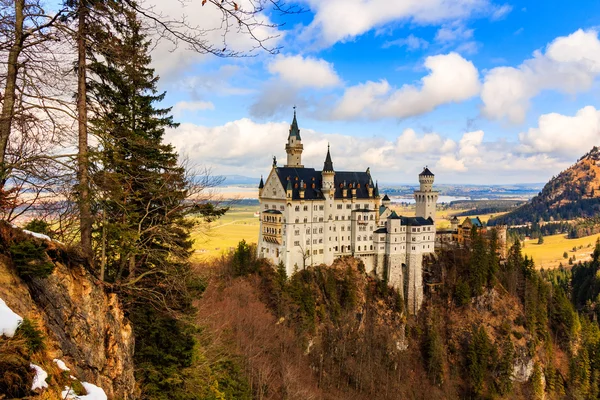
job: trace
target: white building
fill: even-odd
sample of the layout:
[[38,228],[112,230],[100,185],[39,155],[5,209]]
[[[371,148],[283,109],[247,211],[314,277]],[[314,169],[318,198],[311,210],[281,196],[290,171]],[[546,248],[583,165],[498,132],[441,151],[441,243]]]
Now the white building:
[[295,111],[286,146],[287,160],[286,166],[278,167],[275,158],[271,170],[265,182],[261,177],[259,188],[261,216],[258,250],[259,255],[271,260],[274,264],[283,263],[289,277],[295,271],[312,265],[331,264],[336,258],[349,255],[361,259],[365,266],[366,272],[387,280],[388,284],[396,288],[403,294],[409,313],[417,313],[423,300],[422,269],[423,256],[434,252],[435,232],[435,207],[438,193],[432,190],[434,175],[426,168],[419,176],[420,190],[415,191],[417,217],[401,217],[390,209],[387,194],[382,200],[368,168],[363,172],[335,172],[330,152],[328,147],[322,171],[304,167],[301,160],[303,147]]

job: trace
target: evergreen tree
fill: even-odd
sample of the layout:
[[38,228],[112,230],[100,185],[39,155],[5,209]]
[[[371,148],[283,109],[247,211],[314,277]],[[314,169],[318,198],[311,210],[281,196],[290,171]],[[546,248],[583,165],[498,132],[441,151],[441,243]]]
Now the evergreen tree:
[[[177,154],[171,145],[162,143],[165,128],[177,127],[167,109],[156,108],[155,104],[164,98],[165,93],[158,93],[156,87],[158,79],[150,67],[149,42],[145,37],[135,13],[117,3],[110,2],[113,8],[115,35],[100,31],[95,34],[105,36],[101,54],[103,60],[96,60],[89,66],[95,78],[89,85],[98,109],[91,122],[93,131],[100,141],[97,158],[97,170],[94,176],[99,198],[96,207],[103,215],[103,222],[98,228],[96,249],[101,249],[101,264],[105,270],[100,272],[107,280],[125,287],[135,286],[147,289],[147,298],[165,304],[165,290],[154,290],[168,285],[177,292],[184,292],[181,284],[187,270],[187,260],[191,244],[188,233],[192,223],[184,217],[189,209],[185,203],[187,186],[184,170],[178,165]],[[145,292],[137,290],[136,297]]]

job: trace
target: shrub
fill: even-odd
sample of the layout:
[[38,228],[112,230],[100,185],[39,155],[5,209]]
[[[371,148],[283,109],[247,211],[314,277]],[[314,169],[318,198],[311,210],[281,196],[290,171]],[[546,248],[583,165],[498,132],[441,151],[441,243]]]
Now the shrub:
[[41,219],[36,218],[27,223],[24,227],[24,229],[34,232],[47,235],[47,236],[52,237],[53,232],[50,229],[50,224],[45,221]]
[[30,353],[35,353],[44,349],[45,345],[44,340],[45,338],[41,330],[28,318],[24,318],[20,325],[18,327],[16,333],[17,336],[23,338]]
[[25,240],[11,245],[9,249],[14,264],[18,274],[23,278],[34,278],[32,277],[44,278],[48,277],[54,271],[54,264],[50,261],[48,256],[46,253],[46,246],[45,242],[37,243],[31,240]]
[[30,389],[32,384],[34,373],[30,368],[30,361],[25,347],[25,340],[18,338],[5,339],[0,336],[0,394],[5,395],[9,398],[21,398],[30,395]]

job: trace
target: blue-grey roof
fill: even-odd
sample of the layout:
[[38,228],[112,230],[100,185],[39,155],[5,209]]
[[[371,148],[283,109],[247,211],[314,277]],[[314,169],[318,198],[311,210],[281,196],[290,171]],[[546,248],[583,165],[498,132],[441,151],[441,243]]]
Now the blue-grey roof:
[[[322,172],[311,168],[280,167],[276,169],[277,175],[283,187],[288,187],[288,183],[291,183],[292,189],[292,200],[300,199],[299,192],[301,183],[305,183],[305,190],[304,199],[311,200],[324,198],[322,191]],[[335,173],[334,182],[334,198],[338,199],[343,198],[342,193],[343,187],[347,187],[347,198],[352,198],[352,189],[356,188],[356,199],[369,199],[368,187],[370,180],[370,175],[365,172],[345,172],[343,171]]]
[[427,168],[429,167],[425,167],[423,171],[418,175],[421,176],[434,176],[434,174]]

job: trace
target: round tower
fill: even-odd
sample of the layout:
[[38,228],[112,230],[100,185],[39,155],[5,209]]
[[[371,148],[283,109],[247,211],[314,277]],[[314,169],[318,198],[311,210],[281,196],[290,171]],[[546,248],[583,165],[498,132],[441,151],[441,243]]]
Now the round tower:
[[439,192],[433,191],[434,175],[426,166],[419,175],[420,190],[414,192],[414,194],[416,205],[416,217],[430,218],[435,221],[436,206]]

